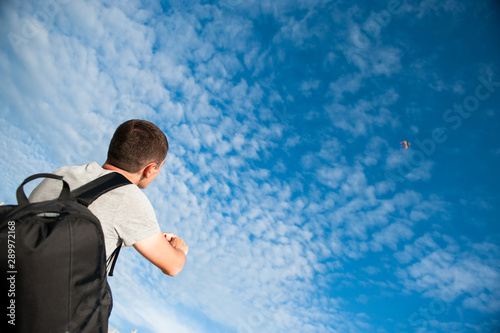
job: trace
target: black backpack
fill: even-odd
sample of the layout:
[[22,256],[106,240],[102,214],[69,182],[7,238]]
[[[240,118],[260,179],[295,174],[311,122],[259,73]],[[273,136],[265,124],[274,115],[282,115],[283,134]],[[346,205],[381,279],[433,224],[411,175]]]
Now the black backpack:
[[[103,176],[71,192],[68,184],[59,176],[52,174],[38,174],[27,178],[19,187],[16,192],[18,205],[0,206],[0,268],[3,317],[3,326],[9,329],[4,332],[41,333],[108,333],[108,320],[112,306],[112,296],[107,280],[107,269],[111,275],[121,246],[117,247],[106,263],[104,235],[99,220],[87,207],[102,194],[130,182],[119,173],[114,172]],[[36,203],[29,203],[22,187],[29,181],[43,177],[57,179],[64,183],[58,199]]]

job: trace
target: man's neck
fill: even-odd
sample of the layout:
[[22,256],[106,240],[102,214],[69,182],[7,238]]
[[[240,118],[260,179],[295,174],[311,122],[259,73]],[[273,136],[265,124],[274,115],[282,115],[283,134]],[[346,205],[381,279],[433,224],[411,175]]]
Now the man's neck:
[[140,177],[136,174],[133,174],[126,171],[110,164],[109,163],[105,163],[102,167],[102,168],[107,170],[119,172],[121,174],[125,177],[132,183],[136,185],[137,185]]

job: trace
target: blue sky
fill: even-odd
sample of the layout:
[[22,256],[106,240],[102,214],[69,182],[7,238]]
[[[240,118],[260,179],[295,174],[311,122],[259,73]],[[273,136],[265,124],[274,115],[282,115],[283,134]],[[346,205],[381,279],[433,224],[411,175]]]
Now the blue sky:
[[[189,259],[181,275],[169,279],[129,248],[121,253],[111,284],[114,294],[114,309],[109,323],[120,332],[239,332],[493,332],[500,327],[500,225],[499,166],[500,94],[499,1],[325,1],[321,0],[233,1],[98,1],[52,0],[48,1],[3,1],[0,10],[0,171],[3,179],[0,202],[15,203],[15,188],[29,174],[50,171],[66,164],[104,163],[111,134],[120,123],[131,118],[149,119],[165,130],[171,146],[163,172],[146,191],[154,206],[163,231],[175,232],[190,245]],[[412,143],[407,151],[399,149],[402,140]]]

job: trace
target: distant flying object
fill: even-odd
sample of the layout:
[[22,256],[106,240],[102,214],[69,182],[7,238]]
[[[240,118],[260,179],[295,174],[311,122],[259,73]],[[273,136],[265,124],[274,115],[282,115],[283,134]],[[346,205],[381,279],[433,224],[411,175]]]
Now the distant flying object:
[[401,149],[408,149],[410,145],[410,143],[406,141],[402,141],[401,143],[400,141],[400,145]]

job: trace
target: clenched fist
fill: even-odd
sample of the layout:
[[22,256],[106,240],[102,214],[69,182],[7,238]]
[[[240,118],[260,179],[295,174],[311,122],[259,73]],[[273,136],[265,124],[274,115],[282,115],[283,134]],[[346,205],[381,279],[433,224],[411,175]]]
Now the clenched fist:
[[164,233],[164,237],[169,241],[171,246],[176,249],[181,250],[187,257],[188,251],[188,247],[186,243],[181,239],[174,234],[170,233]]

